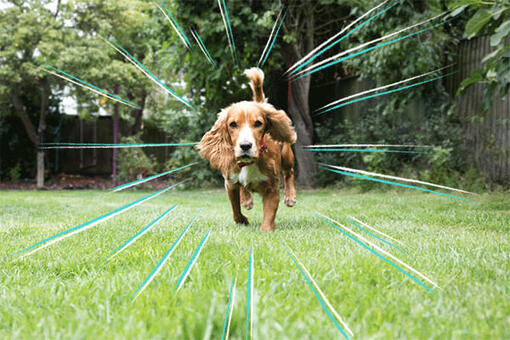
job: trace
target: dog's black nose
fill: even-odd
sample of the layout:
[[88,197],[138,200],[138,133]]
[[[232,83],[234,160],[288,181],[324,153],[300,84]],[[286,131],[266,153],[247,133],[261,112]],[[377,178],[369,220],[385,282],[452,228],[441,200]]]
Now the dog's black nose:
[[252,143],[241,143],[240,146],[243,151],[247,151],[252,147]]

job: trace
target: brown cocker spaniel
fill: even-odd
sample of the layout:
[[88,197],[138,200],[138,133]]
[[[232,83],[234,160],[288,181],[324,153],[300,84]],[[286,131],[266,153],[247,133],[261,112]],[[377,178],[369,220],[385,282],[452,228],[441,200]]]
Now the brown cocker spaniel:
[[284,111],[276,109],[266,102],[263,90],[264,73],[259,68],[252,68],[245,71],[253,91],[253,101],[244,101],[233,104],[221,111],[213,127],[203,137],[197,147],[201,156],[207,159],[213,167],[221,171],[225,180],[225,186],[232,206],[234,221],[241,224],[248,224],[248,219],[241,212],[241,205],[246,209],[251,209],[253,205],[253,199],[250,193],[256,192],[262,195],[264,215],[261,230],[266,232],[273,231],[275,227],[274,222],[280,199],[280,172],[282,173],[285,186],[284,193],[284,203],[291,208],[296,202],[296,192],[294,184],[294,155],[290,145],[296,142],[296,134],[292,126],[291,121]]

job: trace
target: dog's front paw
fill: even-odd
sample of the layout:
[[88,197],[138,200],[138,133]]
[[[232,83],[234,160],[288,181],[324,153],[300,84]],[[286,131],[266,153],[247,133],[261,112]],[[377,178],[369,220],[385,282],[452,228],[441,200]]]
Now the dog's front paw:
[[264,232],[273,232],[275,228],[274,225],[264,224],[264,222],[261,226],[261,231]]
[[249,225],[249,221],[248,221],[247,217],[241,214],[240,216],[234,216],[234,220],[236,224]]
[[288,206],[289,207],[293,207],[297,201],[296,193],[294,192],[290,192],[292,193],[284,193],[284,204]]

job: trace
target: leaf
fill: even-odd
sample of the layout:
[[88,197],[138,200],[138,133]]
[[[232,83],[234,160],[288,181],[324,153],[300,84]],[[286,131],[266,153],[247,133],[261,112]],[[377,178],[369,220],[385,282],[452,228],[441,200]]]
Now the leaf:
[[481,70],[478,69],[473,71],[470,75],[461,82],[457,91],[457,95],[460,95],[463,90],[472,85],[480,81],[484,78],[483,74]]
[[499,45],[504,38],[510,34],[510,20],[506,20],[508,21],[503,22],[496,30],[494,34],[490,37],[490,42],[491,46],[495,46]]
[[470,38],[471,38],[477,35],[479,31],[483,28],[490,19],[492,14],[485,9],[479,9],[475,14],[466,24],[465,30],[465,34]]
[[448,4],[448,9],[453,10],[451,9],[456,9],[460,7],[470,6],[477,5],[481,5],[483,1],[479,0],[457,0],[459,1],[450,2],[452,3]]

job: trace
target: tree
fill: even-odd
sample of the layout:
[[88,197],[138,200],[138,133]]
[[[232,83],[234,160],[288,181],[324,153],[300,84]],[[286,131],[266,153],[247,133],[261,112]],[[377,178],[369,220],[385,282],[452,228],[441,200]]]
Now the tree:
[[[78,1],[62,3],[49,0],[19,1],[13,0],[8,2],[9,6],[0,13],[0,98],[11,105],[23,124],[25,131],[37,152],[37,188],[44,187],[44,151],[39,148],[44,139],[48,109],[50,102],[59,100],[62,88],[70,84],[48,73],[45,64],[54,66],[111,92],[115,92],[115,88],[119,87],[119,96],[139,103],[142,108],[133,110],[124,106],[119,107],[121,116],[132,119],[133,123],[130,134],[136,134],[141,130],[143,109],[150,92],[150,82],[136,68],[110,48],[99,38],[99,34],[107,35],[112,34],[143,63],[150,67],[154,59],[153,52],[161,37],[152,36],[155,23],[150,13],[156,10],[152,4],[144,1]],[[80,102],[90,102],[93,98],[96,103],[110,108],[113,103],[106,100],[97,101],[97,96],[77,86],[72,86],[75,95]],[[57,8],[50,9],[55,3]]]
[[[66,36],[62,30],[63,22],[59,17],[60,2],[55,12],[51,12],[46,7],[50,1],[31,1],[25,2],[11,1],[12,5],[0,13],[0,58],[2,62],[0,66],[0,96],[5,96],[14,108],[16,113],[21,120],[27,134],[37,151],[37,185],[40,189],[44,184],[44,152],[38,148],[46,130],[46,116],[52,91],[49,76],[42,71],[40,65],[35,60],[40,54],[45,53],[51,55],[65,47]],[[34,101],[38,101],[37,112],[34,112]],[[38,123],[33,123],[36,116]]]

